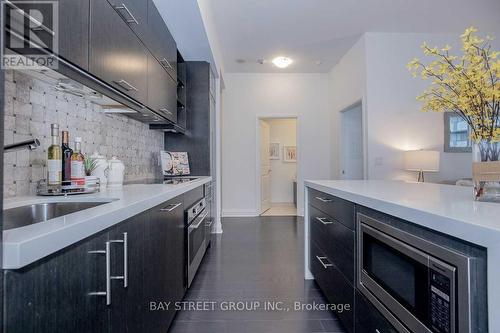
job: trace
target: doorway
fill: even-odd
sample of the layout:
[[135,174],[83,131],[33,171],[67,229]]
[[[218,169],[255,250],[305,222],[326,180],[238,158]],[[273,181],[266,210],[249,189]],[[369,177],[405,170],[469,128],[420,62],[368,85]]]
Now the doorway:
[[260,161],[259,165],[260,183],[260,207],[259,214],[263,216],[297,216],[297,118],[259,118],[259,155]]
[[364,179],[364,146],[362,113],[362,104],[359,102],[341,111],[341,140],[340,163],[340,178],[347,180],[357,180]]

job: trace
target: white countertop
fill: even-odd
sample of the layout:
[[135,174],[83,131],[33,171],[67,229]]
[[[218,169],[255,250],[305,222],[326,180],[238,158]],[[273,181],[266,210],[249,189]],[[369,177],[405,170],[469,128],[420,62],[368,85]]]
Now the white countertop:
[[[500,203],[477,202],[473,200],[472,188],[449,185],[445,185],[426,183],[412,183],[400,181],[387,181],[365,180],[355,181],[329,180],[305,181],[305,186],[312,188],[405,220],[487,248],[488,302],[489,332],[500,332],[500,286],[498,282],[500,274]],[[306,261],[306,278],[313,278],[308,271]]]
[[4,209],[38,203],[68,201],[86,202],[99,201],[109,201],[109,203],[46,221],[14,229],[3,231],[3,269],[17,269],[25,266],[127,219],[211,181],[211,177],[200,177],[196,180],[178,185],[153,184],[137,185],[126,185],[119,189],[110,189],[94,194],[69,196],[65,197],[46,197],[34,196],[13,198],[4,200]]

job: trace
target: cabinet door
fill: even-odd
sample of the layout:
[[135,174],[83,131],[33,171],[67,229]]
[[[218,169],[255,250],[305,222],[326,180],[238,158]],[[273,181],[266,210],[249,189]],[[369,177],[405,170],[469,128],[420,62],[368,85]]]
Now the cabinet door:
[[[28,37],[33,41],[37,43],[42,42],[51,50],[74,64],[84,69],[88,69],[89,26],[89,19],[90,13],[89,8],[90,4],[89,0],[60,0],[55,2],[55,8],[53,3],[41,0],[36,1],[30,0],[17,0],[12,3],[30,15],[48,29],[33,27],[22,29],[24,25],[22,24],[23,16],[16,14],[12,15],[8,15],[7,26],[14,30],[18,34]],[[57,40],[55,45],[53,42],[53,37],[50,31],[57,32]],[[57,17],[52,16],[56,8]],[[35,15],[35,10],[42,15]],[[8,5],[5,9],[10,9]],[[24,23],[29,22],[24,19]],[[12,12],[8,10],[9,14]]]
[[147,326],[145,331],[150,332],[165,332],[172,321],[175,314],[175,309],[173,303],[180,300],[185,292],[183,287],[184,279],[184,229],[181,223],[183,216],[183,210],[182,197],[178,197],[170,201],[155,207],[149,211],[145,234],[148,241],[146,245],[146,255],[147,261],[144,270],[147,281],[146,288],[146,299],[152,302],[170,302],[171,306],[167,309],[155,311],[148,311],[146,320]]
[[152,0],[148,0],[148,27],[149,25],[148,35],[145,41],[146,44],[153,54],[167,71],[172,78],[177,82],[177,52],[176,43],[162,17],[158,11]]
[[108,309],[103,296],[93,296],[89,293],[105,290],[105,256],[101,254],[93,254],[88,251],[103,250],[107,237],[107,233],[103,233],[57,253],[19,270],[8,270],[4,272],[4,302],[4,332],[14,333],[92,332],[108,332]]
[[148,4],[147,0],[107,0],[111,5],[120,16],[122,19],[136,34],[141,39],[145,37],[147,33],[147,8]]
[[129,219],[112,228],[109,232],[111,256],[111,275],[120,278],[111,280],[110,328],[111,332],[140,332],[144,331],[144,323],[148,309],[147,304],[147,300],[144,293],[144,285],[147,280],[143,275],[144,271],[145,237],[144,239],[145,223],[148,214],[143,213]]
[[90,72],[123,93],[144,104],[147,104],[147,50],[141,42],[108,2],[103,0],[95,0],[91,2],[91,32],[90,65],[89,63]]
[[348,283],[343,274],[332,264],[325,251],[312,241],[310,244],[310,269],[316,281],[327,298],[331,303],[349,305],[349,309],[338,313],[336,313],[347,331],[351,333],[354,332],[354,287]]
[[167,73],[155,58],[151,55],[148,56],[148,106],[154,111],[169,120],[175,123],[177,120],[177,84]]

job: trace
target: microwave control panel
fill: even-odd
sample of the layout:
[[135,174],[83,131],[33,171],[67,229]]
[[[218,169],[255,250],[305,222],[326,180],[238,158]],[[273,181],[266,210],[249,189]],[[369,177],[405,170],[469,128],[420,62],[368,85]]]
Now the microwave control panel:
[[451,323],[450,298],[451,288],[451,280],[446,276],[431,269],[429,278],[430,280],[430,312],[431,328],[433,332],[440,333],[450,333]]

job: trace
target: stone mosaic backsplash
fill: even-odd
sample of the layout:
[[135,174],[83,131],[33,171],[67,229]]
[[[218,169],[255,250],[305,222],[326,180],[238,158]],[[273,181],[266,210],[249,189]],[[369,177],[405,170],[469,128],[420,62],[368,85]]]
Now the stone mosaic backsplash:
[[52,85],[18,71],[5,71],[5,118],[4,145],[37,137],[42,145],[36,150],[4,153],[4,198],[34,194],[37,181],[46,177],[46,150],[50,143],[50,123],[59,123],[60,131],[68,129],[70,136],[70,147],[74,148],[73,140],[77,136],[82,137],[82,153],[91,155],[95,150],[109,158],[116,156],[125,163],[125,181],[130,181],[148,178],[157,178],[161,173],[158,165],[159,151],[163,149],[164,141],[162,132],[149,130],[147,125],[122,115],[114,114],[105,114],[100,106],[80,97],[70,94],[56,91]]

